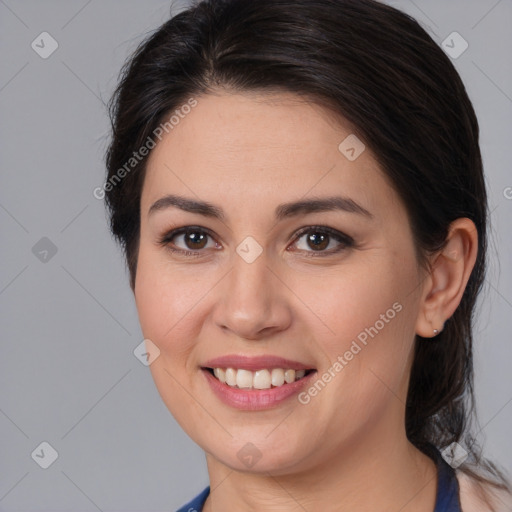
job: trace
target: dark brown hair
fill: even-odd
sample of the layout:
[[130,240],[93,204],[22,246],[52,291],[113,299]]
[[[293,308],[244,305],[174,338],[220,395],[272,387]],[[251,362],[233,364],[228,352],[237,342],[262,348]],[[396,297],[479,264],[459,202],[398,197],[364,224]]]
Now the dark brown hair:
[[409,440],[424,452],[432,445],[441,448],[458,441],[471,455],[461,469],[482,482],[496,482],[497,487],[506,488],[508,484],[499,469],[481,457],[468,426],[474,413],[472,350],[472,318],[475,302],[484,280],[488,207],[479,144],[479,129],[472,103],[452,62],[418,23],[407,14],[373,0],[206,0],[196,4],[167,21],[142,43],[123,68],[119,84],[111,100],[112,140],[105,157],[108,171],[105,200],[110,212],[111,230],[125,251],[132,290],[135,284],[140,224],[140,202],[146,157],[118,181],[119,171],[168,116],[187,101],[220,89],[236,92],[292,92],[323,106],[351,123],[357,136],[370,148],[407,208],[420,263],[425,264],[431,254],[443,247],[451,221],[464,216],[472,220],[478,231],[478,257],[459,306],[437,338],[427,340],[417,336],[406,409],[406,430]]

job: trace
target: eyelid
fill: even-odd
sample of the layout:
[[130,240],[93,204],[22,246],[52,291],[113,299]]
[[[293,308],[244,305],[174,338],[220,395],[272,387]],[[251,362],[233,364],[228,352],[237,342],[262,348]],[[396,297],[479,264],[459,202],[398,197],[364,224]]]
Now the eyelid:
[[323,225],[308,225],[298,229],[294,233],[294,237],[295,239],[299,238],[305,234],[309,232],[320,232],[325,233],[335,238],[347,243],[354,243],[353,238],[346,234],[336,229]]

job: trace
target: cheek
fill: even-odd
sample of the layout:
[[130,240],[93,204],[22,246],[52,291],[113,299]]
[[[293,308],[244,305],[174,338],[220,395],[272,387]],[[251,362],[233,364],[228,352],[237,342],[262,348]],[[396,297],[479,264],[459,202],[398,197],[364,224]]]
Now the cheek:
[[160,354],[149,367],[154,381],[161,398],[175,419],[186,432],[192,432],[194,428],[193,418],[201,417],[201,411],[196,402],[190,400],[189,386],[186,382],[189,368],[190,354],[193,348],[193,341],[198,334],[190,331],[196,323],[190,320],[191,306],[198,301],[185,281],[181,289],[179,277],[165,269],[165,260],[149,249],[147,250],[141,245],[138,262],[135,292],[135,299],[139,320],[144,337],[149,339],[160,349]]
[[382,251],[354,261],[353,265],[339,268],[317,281],[307,278],[297,282],[295,289],[303,301],[321,322],[317,322],[322,334],[322,343],[331,359],[348,349],[352,341],[357,339],[363,343],[374,336],[381,338],[391,338],[390,343],[394,342],[394,337],[400,333],[402,339],[407,325],[414,325],[411,301],[414,297],[411,293],[411,285],[417,278],[414,262],[405,262],[394,258],[392,253],[387,254]]
[[190,271],[181,280],[179,269],[171,272],[162,256],[142,246],[139,254],[135,292],[135,299],[140,323],[144,336],[152,340],[159,348],[164,356],[168,353],[178,354],[187,351],[187,340],[194,339],[194,334],[187,330],[197,324],[189,320],[194,314],[194,306],[199,300],[201,288],[201,283],[190,277]]
[[[344,404],[345,413],[349,410],[356,415],[371,414],[369,408],[377,409],[395,393],[403,394],[403,384],[407,378],[409,358],[413,344],[416,313],[415,295],[411,293],[411,286],[418,278],[413,258],[406,260],[395,258],[392,252],[386,253],[382,251],[359,261],[346,270],[340,269],[331,275],[328,284],[323,280],[323,287],[315,285],[308,289],[307,283],[303,282],[300,294],[310,297],[311,308],[323,323],[316,322],[322,333],[315,338],[328,361],[335,384],[327,384],[331,398],[337,404]],[[365,411],[361,410],[361,403],[365,403]]]

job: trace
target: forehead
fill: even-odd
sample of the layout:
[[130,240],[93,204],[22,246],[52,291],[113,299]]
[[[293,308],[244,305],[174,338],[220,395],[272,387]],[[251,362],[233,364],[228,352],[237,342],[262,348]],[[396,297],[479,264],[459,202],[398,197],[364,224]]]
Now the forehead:
[[347,123],[336,122],[333,113],[312,102],[291,93],[260,93],[252,92],[240,94],[219,93],[204,95],[196,98],[197,104],[188,114],[184,115],[176,126],[172,128],[166,139],[174,139],[176,146],[184,141],[191,142],[191,138],[198,138],[195,142],[208,152],[215,154],[219,152],[248,152],[256,154],[266,151],[273,154],[292,149],[297,153],[305,153],[321,146],[337,145],[340,134],[351,131]]
[[229,94],[202,95],[196,98],[197,105],[181,118],[153,149],[148,160],[142,200],[144,208],[166,192],[211,199],[216,203],[251,206],[272,202],[281,203],[286,199],[296,199],[310,195],[323,195],[337,193],[357,199],[370,209],[385,201],[397,199],[368,147],[354,160],[348,159],[340,149],[340,144],[354,135],[350,125],[318,105],[291,94]]

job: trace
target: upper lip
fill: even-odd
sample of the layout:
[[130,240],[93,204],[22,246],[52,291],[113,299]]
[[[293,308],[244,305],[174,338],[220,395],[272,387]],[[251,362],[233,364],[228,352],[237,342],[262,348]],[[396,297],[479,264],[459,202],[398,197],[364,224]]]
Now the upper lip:
[[301,370],[315,369],[310,365],[304,364],[300,362],[291,360],[276,356],[270,355],[253,356],[235,355],[225,355],[208,360],[203,366],[206,368],[229,368],[242,369],[254,371],[262,369],[271,369],[275,368]]

